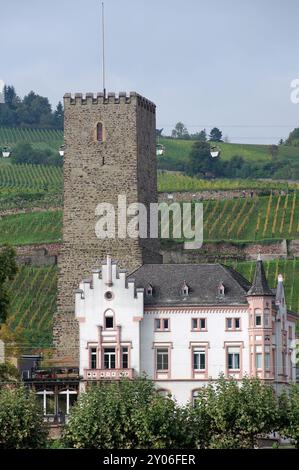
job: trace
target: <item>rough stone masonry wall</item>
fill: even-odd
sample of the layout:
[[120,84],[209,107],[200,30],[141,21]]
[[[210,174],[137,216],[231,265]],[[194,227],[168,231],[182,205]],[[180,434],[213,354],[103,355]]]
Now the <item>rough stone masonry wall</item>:
[[[182,202],[187,202],[195,200],[223,200],[244,197],[244,191],[246,197],[251,197],[251,190],[254,196],[257,195],[264,194],[266,190],[262,189],[258,189],[252,190],[249,189],[245,190],[212,190],[192,191],[170,192],[163,192],[159,193],[159,201],[169,201],[170,197],[173,201]],[[272,190],[272,195],[279,195],[281,191],[276,189]]]
[[[54,320],[53,336],[58,356],[68,357],[70,364],[77,364],[79,351],[77,323],[74,319],[74,292],[83,278],[89,278],[93,267],[98,266],[108,252],[120,262],[120,266],[132,270],[144,262],[161,262],[161,255],[154,253],[155,246],[149,239],[140,246],[140,241],[127,238],[122,240],[117,239],[101,240],[96,237],[95,226],[99,217],[95,212],[96,206],[101,202],[111,203],[116,209],[120,193],[127,196],[127,204],[141,200],[152,202],[157,200],[156,186],[152,185],[156,172],[155,137],[155,105],[133,92],[128,96],[121,92],[118,98],[111,93],[106,100],[101,93],[96,96],[88,93],[84,99],[79,93],[73,99],[69,94],[64,97],[65,115],[64,196],[63,247],[58,262],[60,273],[58,281],[58,310]],[[104,129],[104,141],[100,144],[96,139],[96,127],[98,122],[102,122]],[[144,183],[147,177],[149,183],[143,188],[140,178]]]

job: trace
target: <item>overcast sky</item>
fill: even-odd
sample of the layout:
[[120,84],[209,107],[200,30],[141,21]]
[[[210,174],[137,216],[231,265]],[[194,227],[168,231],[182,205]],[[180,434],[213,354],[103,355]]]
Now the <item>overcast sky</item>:
[[[286,137],[292,128],[299,125],[299,104],[292,104],[290,97],[292,80],[299,77],[298,49],[299,45],[299,0],[105,0],[106,23],[107,91],[136,91],[157,103],[157,127],[163,127],[168,134],[178,120],[182,120],[191,132],[217,125],[233,142],[264,143],[276,143],[280,137]],[[8,84],[13,84],[21,96],[33,90],[48,98],[55,106],[65,92],[78,92],[101,91],[101,39],[100,0],[0,0],[0,41],[1,46],[0,77]]]

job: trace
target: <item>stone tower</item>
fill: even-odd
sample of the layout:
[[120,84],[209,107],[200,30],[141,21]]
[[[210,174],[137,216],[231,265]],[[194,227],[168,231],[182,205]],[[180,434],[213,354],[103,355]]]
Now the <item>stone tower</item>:
[[118,260],[121,267],[130,271],[145,263],[161,263],[158,240],[148,238],[138,239],[98,239],[95,232],[96,223],[99,219],[95,212],[97,205],[104,202],[113,204],[117,213],[118,195],[126,195],[128,204],[140,201],[147,206],[157,200],[156,140],[155,133],[156,123],[155,104],[132,91],[129,95],[121,91],[118,96],[110,92],[107,97],[100,93],[95,96],[89,93],[84,97],[80,94],[64,96],[65,123],[64,138],[64,207],[63,230],[63,248],[59,259],[58,306],[54,321],[53,335],[58,357],[63,357],[68,364],[77,364],[79,351],[78,336],[78,326],[74,318],[75,291],[82,279],[90,276],[92,268],[99,266],[109,251],[113,258]]

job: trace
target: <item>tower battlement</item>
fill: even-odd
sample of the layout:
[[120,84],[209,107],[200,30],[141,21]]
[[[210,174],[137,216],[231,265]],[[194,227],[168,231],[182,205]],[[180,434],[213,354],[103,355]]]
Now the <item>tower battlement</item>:
[[124,92],[115,93],[109,92],[105,98],[104,93],[85,93],[87,94],[79,93],[72,94],[67,92],[64,96],[64,105],[80,105],[93,104],[97,105],[114,104],[135,104],[146,109],[151,112],[155,113],[156,105],[151,101],[147,99],[135,92],[128,93]]

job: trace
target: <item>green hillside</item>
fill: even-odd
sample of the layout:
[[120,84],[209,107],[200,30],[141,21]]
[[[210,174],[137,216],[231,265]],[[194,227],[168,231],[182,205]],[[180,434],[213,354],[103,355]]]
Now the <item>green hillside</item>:
[[54,149],[58,149],[63,142],[63,132],[61,131],[50,129],[36,129],[14,128],[10,128],[0,127],[0,147],[7,146],[12,147],[19,142],[27,142],[43,148],[48,146]]
[[[238,198],[227,200],[214,200],[204,201],[204,241],[213,241],[228,240],[235,241],[259,241],[273,239],[290,239],[299,238],[299,194],[291,191],[288,195]],[[15,245],[20,245],[36,243],[48,243],[58,241],[62,239],[62,211],[46,211],[4,216],[0,219],[0,245],[9,242]]]
[[47,267],[32,267],[24,266],[19,269],[18,274],[10,285],[9,292],[11,297],[10,312],[7,323],[13,331],[17,326],[22,328],[23,344],[33,347],[43,346],[44,347],[51,345],[52,339],[52,326],[53,316],[56,309],[57,283],[57,266]]
[[[241,156],[246,160],[254,162],[261,161],[271,161],[271,156],[269,152],[269,145],[246,144],[230,143],[217,143],[217,145],[221,150],[221,158],[224,160],[229,160],[234,156]],[[181,162],[186,161],[193,145],[194,141],[190,140],[185,140],[165,138],[159,138],[159,142],[165,146],[165,157],[172,159],[177,162]],[[299,161],[299,147],[295,147],[282,145],[278,147],[278,152],[277,159],[281,158]],[[158,158],[163,160],[163,156]]]
[[49,243],[61,241],[62,223],[62,211],[56,210],[58,211],[45,211],[37,212],[21,213],[14,215],[3,216],[0,220],[0,245],[2,244],[9,243],[13,245],[22,245],[38,243]]
[[[275,288],[277,283],[277,278],[278,274],[282,274],[284,278],[285,291],[288,309],[299,313],[299,259],[295,258],[294,260],[285,260],[265,261],[264,264],[267,277],[271,288]],[[255,262],[241,262],[237,261],[231,263],[232,267],[242,274],[246,278],[251,281],[253,280],[255,266]]]

